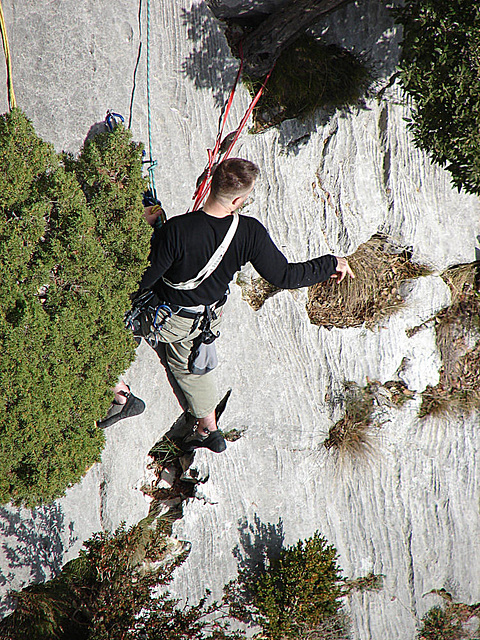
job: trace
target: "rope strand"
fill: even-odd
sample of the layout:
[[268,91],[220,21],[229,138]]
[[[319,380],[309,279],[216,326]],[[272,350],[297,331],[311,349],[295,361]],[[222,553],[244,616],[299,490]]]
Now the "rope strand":
[[11,58],[4,15],[2,4],[0,0],[0,27],[4,51],[7,70],[7,82],[8,102],[10,111],[17,107],[13,84]]
[[147,10],[147,24],[146,47],[146,74],[147,96],[147,107],[148,135],[149,157],[148,161],[149,165],[148,170],[151,190],[154,197],[157,198],[155,183],[154,169],[157,164],[157,162],[152,159],[152,138],[151,115],[151,100],[150,77],[150,21],[151,17],[150,10],[150,0],[147,0],[146,6]]
[[[210,190],[212,173],[215,163],[217,155],[220,151],[220,157],[222,161],[227,159],[232,151],[253,110],[258,102],[273,71],[275,64],[271,68],[259,90],[252,100],[243,117],[237,129],[229,135],[222,141],[221,138],[225,124],[233,99],[238,82],[243,69],[244,63],[243,51],[241,45],[239,48],[241,62],[234,85],[232,89],[228,100],[225,104],[220,115],[218,133],[214,150],[207,149],[209,159],[208,163],[201,177],[201,181],[196,190],[193,197],[194,200],[193,211],[198,210]],[[226,142],[228,145],[224,151],[222,148]],[[229,139],[230,135],[234,138],[230,141]]]

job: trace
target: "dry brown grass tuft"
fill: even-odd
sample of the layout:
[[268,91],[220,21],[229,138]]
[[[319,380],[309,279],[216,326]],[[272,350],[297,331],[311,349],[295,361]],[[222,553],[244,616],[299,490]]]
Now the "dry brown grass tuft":
[[309,290],[309,300],[307,306],[307,312],[312,323],[328,327],[355,327],[364,324],[371,329],[377,322],[393,314],[403,306],[404,300],[400,294],[400,285],[407,280],[432,273],[427,267],[411,263],[408,254],[405,250],[400,251],[384,237],[376,235],[360,246],[354,254],[349,257],[349,263],[356,277],[352,279],[348,277],[339,285],[333,280],[312,286]]
[[378,417],[374,420],[373,415],[376,408],[383,410],[390,407],[400,407],[415,395],[404,383],[397,381],[389,381],[382,385],[379,381],[367,380],[367,385],[363,388],[352,382],[345,382],[345,391],[342,399],[345,404],[345,416],[331,427],[327,438],[323,444],[327,450],[334,450],[341,459],[351,459],[360,460],[370,458],[374,453],[379,427]]
[[428,387],[422,395],[423,400],[420,410],[420,417],[450,413],[469,413],[480,406],[480,297],[478,268],[479,262],[457,266],[446,271],[442,276],[452,290],[452,304],[436,316],[436,340],[442,359],[439,384],[434,387]]
[[375,429],[373,422],[373,415],[375,400],[375,396],[369,384],[365,387],[360,387],[354,383],[345,383],[345,393],[344,398],[346,411],[345,416],[331,427],[327,438],[323,443],[327,450],[334,450],[342,458],[368,458],[374,451]]
[[256,312],[260,309],[266,300],[281,290],[268,282],[263,278],[248,278],[248,279],[241,275],[237,277],[236,283],[241,287],[242,293],[242,297]]

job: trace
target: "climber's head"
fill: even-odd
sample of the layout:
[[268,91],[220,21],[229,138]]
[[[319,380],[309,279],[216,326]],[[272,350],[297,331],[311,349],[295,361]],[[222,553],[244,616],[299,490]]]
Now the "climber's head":
[[224,206],[239,208],[253,189],[257,177],[259,173],[259,169],[253,162],[238,158],[231,158],[220,163],[213,174],[211,186],[211,195]]

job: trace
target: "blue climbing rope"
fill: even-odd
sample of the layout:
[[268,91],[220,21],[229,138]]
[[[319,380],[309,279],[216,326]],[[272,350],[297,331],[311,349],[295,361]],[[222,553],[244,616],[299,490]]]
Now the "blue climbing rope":
[[147,169],[149,180],[149,185],[153,198],[158,202],[156,191],[154,170],[157,165],[157,161],[152,158],[152,138],[151,115],[151,101],[150,78],[150,24],[151,20],[150,7],[150,0],[146,0],[147,27],[146,36],[146,74],[147,96],[148,146],[149,158],[143,162],[149,165]]

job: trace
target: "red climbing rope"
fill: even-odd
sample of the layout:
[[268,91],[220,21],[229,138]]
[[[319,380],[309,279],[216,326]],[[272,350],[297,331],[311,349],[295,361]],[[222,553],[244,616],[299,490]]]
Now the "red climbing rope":
[[208,162],[203,173],[202,173],[197,182],[197,187],[193,197],[194,203],[192,210],[197,211],[210,190],[211,180],[213,170],[217,161],[217,157],[220,153],[221,160],[227,159],[239,137],[264,90],[267,82],[270,77],[274,67],[273,65],[256,95],[252,100],[237,129],[229,134],[222,140],[223,131],[233,100],[237,85],[244,67],[243,49],[240,42],[239,50],[240,56],[240,64],[234,84],[229,97],[222,109],[219,119],[218,132],[214,149],[208,149]]

